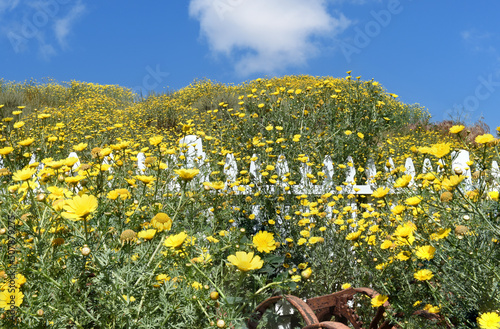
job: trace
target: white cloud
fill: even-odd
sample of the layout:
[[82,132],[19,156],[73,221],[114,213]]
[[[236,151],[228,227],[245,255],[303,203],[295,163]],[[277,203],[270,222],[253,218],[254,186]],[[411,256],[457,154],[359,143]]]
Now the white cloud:
[[320,37],[334,37],[349,25],[350,21],[341,14],[334,18],[328,10],[326,1],[320,0],[209,0],[190,0],[189,14],[200,22],[201,36],[206,39],[213,54],[222,54],[234,60],[236,71],[242,75],[248,75],[254,73],[275,73],[289,66],[297,66],[305,64],[308,60],[319,52],[320,46],[314,40]]
[[461,36],[464,41],[469,48],[470,49],[477,52],[496,53],[496,48],[491,44],[495,42],[495,37],[492,33],[478,30],[474,28],[462,31]]
[[65,17],[55,20],[54,27],[54,32],[57,40],[59,44],[62,48],[66,48],[66,38],[70,33],[72,26],[75,22],[86,10],[84,5],[80,1],[73,7],[72,7]]
[[39,34],[36,38],[38,42],[38,54],[40,58],[46,61],[49,61],[53,56],[57,55],[57,53],[54,47],[50,44],[45,41],[45,38],[43,34]]
[[71,32],[77,19],[85,12],[85,5],[79,0],[70,2],[54,1],[45,1],[36,0],[20,2],[20,0],[0,0],[0,18],[2,22],[0,29],[0,38],[5,37],[10,44],[14,53],[22,53],[36,47],[41,58],[47,60],[56,55],[58,51],[67,49],[67,39]]

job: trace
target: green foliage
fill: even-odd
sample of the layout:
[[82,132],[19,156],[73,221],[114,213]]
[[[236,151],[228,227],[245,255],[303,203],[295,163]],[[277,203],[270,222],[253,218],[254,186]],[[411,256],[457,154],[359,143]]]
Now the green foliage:
[[[122,87],[73,82],[62,85],[0,82],[2,120],[0,190],[1,243],[15,245],[16,259],[9,257],[8,248],[1,248],[0,267],[8,279],[18,273],[16,296],[21,297],[14,323],[4,311],[1,325],[34,328],[212,328],[222,320],[228,328],[242,328],[256,306],[269,296],[290,293],[305,299],[331,293],[347,287],[370,287],[387,296],[391,305],[385,316],[405,328],[476,325],[477,316],[500,309],[499,280],[498,176],[491,169],[491,160],[499,160],[497,140],[482,133],[476,145],[469,143],[466,131],[452,135],[409,127],[427,123],[430,115],[420,106],[401,103],[377,83],[348,77],[340,79],[299,76],[256,80],[233,86],[202,80],[173,93],[140,98]],[[463,148],[470,150],[470,171],[456,174],[451,151]],[[191,145],[179,145],[179,138],[197,134],[206,154],[190,159]],[[371,298],[361,297],[355,301],[357,312],[365,321],[374,315]],[[390,194],[369,196],[357,194],[358,184],[389,188]],[[411,156],[418,171],[413,183],[405,182],[405,159]],[[413,312],[439,311],[440,318],[424,321]],[[418,249],[429,245],[436,249],[431,258],[421,259]],[[234,178],[228,171],[228,154],[238,163]],[[379,173],[370,177],[365,167],[370,157]],[[273,326],[278,318],[268,313],[260,326]],[[432,271],[433,277],[420,280],[414,275],[422,269]],[[425,158],[431,159],[430,174],[421,174]],[[346,182],[346,175],[351,168],[357,171],[353,182]],[[327,156],[332,159],[333,173],[322,164]],[[138,167],[139,152],[145,156],[145,168]],[[452,194],[450,200],[441,197],[444,190]],[[68,158],[70,152],[77,152],[79,160]],[[417,197],[422,201],[411,205],[408,199]],[[473,184],[459,177],[474,176]],[[293,324],[298,327],[305,325],[296,319]],[[8,297],[2,284],[2,297]]]

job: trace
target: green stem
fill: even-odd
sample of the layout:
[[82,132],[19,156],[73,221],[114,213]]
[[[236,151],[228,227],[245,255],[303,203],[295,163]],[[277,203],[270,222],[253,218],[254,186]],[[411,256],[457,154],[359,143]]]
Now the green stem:
[[154,202],[156,199],[156,197],[159,185],[160,179],[160,171],[161,155],[161,151],[160,146],[158,143],[159,158],[158,156],[157,169],[156,179],[155,190],[153,200]]
[[[146,263],[146,268],[148,268],[155,256],[158,251],[163,243],[165,237],[163,236],[159,242],[155,250],[151,256],[147,264]],[[136,282],[134,285],[135,286],[143,279],[145,275],[142,275]]]
[[87,216],[86,215],[83,219],[84,223],[85,235],[85,243],[87,244],[89,243],[88,238],[88,234],[87,219],[86,220]]
[[[220,288],[202,271],[201,270],[200,268],[187,257],[188,258],[191,265],[206,279],[212,284],[223,299],[227,299],[226,298],[224,294]],[[185,252],[183,253],[187,256],[188,256]]]
[[272,282],[266,285],[255,292],[255,295],[257,295],[266,289],[276,285],[279,285],[287,281],[281,282],[281,281],[279,282]]
[[63,292],[72,300],[73,300],[76,305],[88,316],[94,321],[98,324],[101,325],[100,321],[93,316],[77,301],[64,289],[53,279],[44,273],[36,270],[32,270],[43,276],[54,284],[57,288]]
[[200,308],[203,312],[208,320],[210,317],[206,311],[203,307],[201,303],[197,298],[196,300],[197,302],[200,307]]

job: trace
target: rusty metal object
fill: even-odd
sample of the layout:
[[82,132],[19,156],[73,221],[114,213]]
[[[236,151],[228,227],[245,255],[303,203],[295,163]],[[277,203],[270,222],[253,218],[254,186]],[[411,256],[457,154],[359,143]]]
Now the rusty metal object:
[[305,301],[297,297],[290,295],[270,297],[257,306],[253,317],[248,320],[248,329],[256,329],[261,318],[266,310],[278,302],[283,299],[287,300],[299,313],[303,318],[306,325],[303,329],[327,328],[332,329],[346,329],[348,324],[352,325],[356,329],[368,328],[369,329],[392,329],[396,328],[387,320],[384,321],[384,313],[386,308],[390,306],[388,302],[378,308],[375,315],[371,320],[368,327],[364,326],[365,322],[360,319],[354,308],[349,307],[348,301],[352,301],[354,296],[359,293],[372,298],[380,294],[374,290],[369,288],[350,288],[331,294],[312,298]]

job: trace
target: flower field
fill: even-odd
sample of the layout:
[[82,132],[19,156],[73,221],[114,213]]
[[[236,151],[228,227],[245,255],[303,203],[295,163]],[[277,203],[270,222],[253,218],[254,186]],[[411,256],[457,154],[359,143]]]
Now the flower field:
[[[235,86],[204,80],[197,81],[178,91],[141,98],[122,87],[79,82],[12,83],[0,80],[0,205],[0,286],[0,326],[6,328],[244,328],[255,307],[268,297],[286,293],[305,298],[329,294],[350,287],[369,287],[381,293],[376,298],[357,301],[358,313],[369,318],[380,304],[391,303],[384,316],[402,328],[500,328],[500,174],[497,170],[499,140],[487,131],[453,122],[446,129],[429,123],[430,116],[422,106],[402,103],[375,81],[364,81],[349,74],[344,78],[300,76],[253,80]],[[194,134],[202,144],[203,154],[191,155],[192,144],[182,142]],[[459,150],[468,151],[468,160],[461,168],[454,165]],[[276,315],[267,314],[260,327],[275,328]],[[416,173],[412,176],[405,166],[407,157],[413,161]],[[372,194],[359,194],[358,185],[371,185]],[[228,170],[228,157],[237,162],[237,170]],[[329,168],[324,162],[326,156],[332,161]]]

